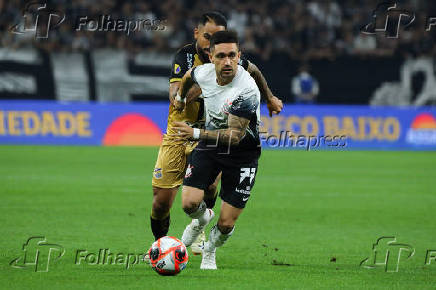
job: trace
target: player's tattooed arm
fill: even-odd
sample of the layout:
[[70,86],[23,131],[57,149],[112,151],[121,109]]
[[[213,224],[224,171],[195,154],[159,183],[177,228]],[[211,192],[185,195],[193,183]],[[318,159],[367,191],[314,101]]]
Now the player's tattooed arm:
[[202,93],[201,89],[199,85],[194,83],[187,93],[186,96],[186,103],[189,103],[196,100],[201,94]]
[[[231,145],[238,145],[245,135],[245,133],[250,121],[248,119],[231,114],[229,114],[228,119],[228,128],[225,129],[211,130],[200,129],[199,139],[212,142],[217,142],[218,144]],[[185,140],[192,140],[194,135],[194,128],[192,128],[184,122],[174,122],[174,130],[179,132],[174,136]]]
[[200,129],[200,140],[210,141],[214,142],[218,141],[218,144],[223,144],[238,145],[245,135],[245,133],[250,121],[248,119],[234,115],[230,114],[228,116],[228,128],[224,129],[214,130],[210,130]]
[[172,82],[171,84],[170,82],[169,93],[169,99],[171,104],[174,105],[175,98],[179,89],[180,85],[180,82]]
[[[196,84],[194,84],[189,90],[187,93],[186,98],[186,103],[189,103],[196,100],[201,94],[201,88]],[[174,83],[170,83],[169,95],[169,99],[171,104],[174,105],[175,99],[178,91],[180,87],[180,82],[172,82]]]
[[[184,108],[186,100],[185,99],[188,93],[188,92],[195,83],[194,82],[191,76],[191,73],[192,69],[191,69],[186,72],[181,81],[180,84],[178,92],[177,92],[174,104],[176,109],[180,111],[182,111]],[[180,99],[177,98],[177,93],[180,97]]]
[[269,87],[265,78],[261,72],[255,64],[248,62],[248,66],[247,70],[255,81],[263,98],[266,99],[267,105],[269,112],[270,118],[274,114],[279,114],[283,108],[283,104],[281,100],[275,96],[274,96]]

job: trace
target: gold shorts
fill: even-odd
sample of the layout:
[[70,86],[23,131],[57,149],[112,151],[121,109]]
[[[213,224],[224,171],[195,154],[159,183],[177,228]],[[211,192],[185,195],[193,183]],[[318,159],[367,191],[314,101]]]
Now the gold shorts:
[[197,142],[192,142],[180,143],[164,138],[164,139],[160,147],[152,178],[152,186],[163,188],[173,188],[182,185],[187,165],[187,156],[190,154],[197,144]]

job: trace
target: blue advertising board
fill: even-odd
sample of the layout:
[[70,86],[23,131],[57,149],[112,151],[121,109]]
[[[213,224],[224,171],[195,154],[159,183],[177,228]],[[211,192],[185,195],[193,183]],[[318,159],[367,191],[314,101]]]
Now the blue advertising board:
[[[337,149],[428,150],[436,150],[436,108],[411,108],[355,106],[303,106],[287,105],[280,115],[270,118],[264,104],[261,108],[261,119],[260,134],[263,148],[296,149]],[[48,101],[0,101],[0,144],[83,145],[101,145],[110,146],[125,145],[152,146],[159,145],[166,129],[168,113],[168,103],[163,102],[131,103],[127,104],[117,103],[102,104],[98,103],[63,103]]]

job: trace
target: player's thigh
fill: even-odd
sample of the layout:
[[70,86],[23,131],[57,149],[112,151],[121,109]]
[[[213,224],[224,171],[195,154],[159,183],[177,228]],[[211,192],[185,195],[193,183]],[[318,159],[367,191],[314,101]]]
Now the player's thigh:
[[183,182],[183,178],[186,166],[186,146],[182,144],[163,143],[159,150],[158,156],[154,170],[153,174],[152,183],[153,187],[164,188],[174,188],[180,186]]
[[208,188],[208,186],[214,182],[216,178],[219,173],[218,165],[213,157],[213,155],[204,150],[199,150],[195,149],[188,157],[188,163],[185,174],[184,178],[183,185],[200,189],[204,191]]
[[247,202],[251,196],[251,192],[254,186],[257,172],[258,164],[257,159],[251,159],[246,162],[238,164],[231,164],[233,163],[225,164],[222,168],[222,172],[221,185],[220,196],[222,200],[237,208],[244,208]]
[[219,183],[221,179],[221,173],[220,171],[215,179],[215,180],[212,184],[208,186],[207,190],[205,190],[205,196],[208,198],[214,198],[216,196],[217,192],[217,188]]

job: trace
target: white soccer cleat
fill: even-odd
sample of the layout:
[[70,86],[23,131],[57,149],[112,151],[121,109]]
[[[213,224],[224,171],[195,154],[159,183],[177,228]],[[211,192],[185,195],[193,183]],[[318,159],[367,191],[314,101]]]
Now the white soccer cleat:
[[199,236],[207,225],[212,220],[214,216],[214,212],[210,209],[206,209],[206,211],[209,211],[207,221],[204,225],[200,225],[198,219],[193,219],[191,223],[187,225],[183,233],[182,237],[182,241],[186,247],[190,247],[193,243]]
[[204,230],[201,233],[191,246],[191,250],[194,255],[201,255],[203,250],[204,244],[206,240],[206,238]]
[[215,270],[217,269],[215,255],[216,252],[214,248],[214,251],[211,252],[207,251],[203,251],[202,260],[200,267],[200,269],[205,270]]

